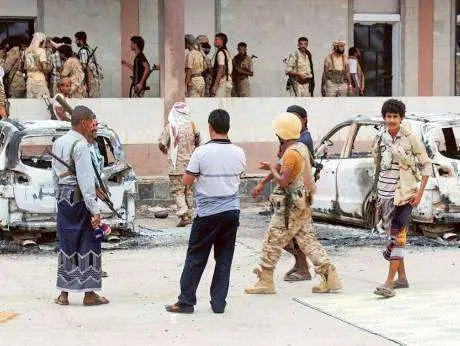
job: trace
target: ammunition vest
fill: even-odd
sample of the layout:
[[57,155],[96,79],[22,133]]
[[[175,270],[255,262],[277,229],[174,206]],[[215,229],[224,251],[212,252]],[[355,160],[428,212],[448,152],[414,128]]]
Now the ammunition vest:
[[296,151],[301,155],[303,164],[300,172],[293,182],[291,182],[286,188],[282,188],[278,185],[274,190],[270,198],[271,202],[274,206],[276,212],[286,213],[294,206],[300,210],[304,210],[308,207],[306,198],[309,193],[306,189],[305,180],[305,176],[306,162],[310,161],[308,148],[302,143],[296,143],[287,149],[285,154],[291,151]]

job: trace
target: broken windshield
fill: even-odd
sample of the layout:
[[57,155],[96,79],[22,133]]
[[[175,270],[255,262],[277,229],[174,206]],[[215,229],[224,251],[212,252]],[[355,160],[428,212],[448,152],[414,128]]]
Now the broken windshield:
[[23,137],[21,141],[19,150],[21,162],[26,165],[37,168],[47,169],[51,169],[51,157],[45,153],[47,149],[51,151],[53,143],[55,139],[59,138],[59,135],[49,135],[45,136],[31,136]]
[[439,153],[444,156],[448,158],[455,159],[460,159],[460,146],[459,148],[460,140],[460,126],[454,126],[452,127],[442,127],[433,129],[431,133]]

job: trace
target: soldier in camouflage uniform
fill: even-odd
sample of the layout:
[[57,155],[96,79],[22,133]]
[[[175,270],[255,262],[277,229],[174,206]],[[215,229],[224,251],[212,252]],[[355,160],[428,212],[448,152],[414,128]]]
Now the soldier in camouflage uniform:
[[20,38],[14,38],[11,42],[11,48],[8,52],[3,66],[6,75],[5,82],[6,91],[8,94],[7,96],[11,98],[25,98],[26,94],[26,82],[24,70],[24,53],[26,46],[24,39]]
[[314,264],[315,271],[321,278],[321,282],[311,290],[315,293],[324,293],[341,289],[341,283],[335,269],[322,246],[318,241],[313,227],[311,215],[311,200],[316,188],[312,174],[308,148],[303,143],[297,142],[302,128],[301,122],[296,115],[289,113],[282,113],[273,122],[274,130],[280,141],[281,168],[278,172],[277,166],[266,163],[259,164],[261,169],[270,170],[278,184],[270,198],[275,211],[264,239],[260,265],[255,271],[259,279],[257,283],[247,288],[245,292],[249,294],[276,294],[273,276],[273,272],[283,249],[294,237],[300,248]]
[[168,154],[169,174],[171,194],[175,200],[177,207],[177,215],[180,220],[177,226],[183,227],[191,223],[193,206],[193,196],[192,187],[188,186],[184,186],[182,178],[191,156],[193,152],[200,142],[200,135],[195,123],[191,120],[190,113],[190,108],[184,102],[176,102],[173,106],[168,117],[168,123],[163,130],[159,142],[159,148],[164,154]]

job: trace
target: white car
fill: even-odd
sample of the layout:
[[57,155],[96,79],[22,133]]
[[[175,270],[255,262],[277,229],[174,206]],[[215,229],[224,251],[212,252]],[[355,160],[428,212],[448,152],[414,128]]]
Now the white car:
[[[374,179],[374,163],[372,153],[372,142],[384,124],[382,117],[358,116],[334,127],[319,143],[315,151],[317,160],[323,165],[317,185],[313,206],[313,216],[320,219],[325,219],[371,227],[376,224],[375,213],[369,201]],[[423,230],[429,232],[442,233],[448,230],[459,229],[460,223],[460,114],[432,114],[428,115],[413,114],[405,116],[404,125],[410,127],[424,145],[433,164],[433,173],[429,180],[420,205],[412,211],[412,221]]]
[[[52,180],[51,157],[44,152],[51,149],[54,140],[67,132],[71,128],[68,122],[48,120],[42,121],[16,121],[8,119],[0,122],[0,230],[5,231],[13,231],[56,232],[56,206],[55,191]],[[118,137],[114,131],[107,126],[100,124],[97,131],[98,136],[97,141],[100,152],[104,159],[104,166],[101,176],[110,193],[110,198],[115,209],[121,214],[122,218],[118,218],[106,205],[99,201],[104,221],[115,229],[132,229],[135,213],[136,178],[133,169],[125,160],[123,149]]]

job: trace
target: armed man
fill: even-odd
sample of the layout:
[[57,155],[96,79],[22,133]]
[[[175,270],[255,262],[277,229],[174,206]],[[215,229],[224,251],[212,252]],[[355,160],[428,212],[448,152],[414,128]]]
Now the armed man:
[[289,76],[287,87],[291,96],[298,97],[304,97],[313,96],[314,86],[315,86],[313,68],[312,56],[309,50],[307,49],[308,45],[308,40],[305,36],[298,39],[298,50],[294,53],[290,55],[287,61],[287,65],[284,72]]
[[348,95],[349,82],[351,84],[351,79],[348,68],[347,57],[345,54],[345,48],[346,42],[343,40],[337,40],[332,43],[332,52],[325,57],[321,89],[322,96],[331,97],[343,97]]
[[59,242],[58,268],[57,275],[57,287],[61,292],[55,302],[60,305],[69,305],[68,292],[84,292],[83,305],[88,306],[106,304],[110,301],[94,292],[101,290],[101,245],[95,236],[95,230],[100,226],[101,220],[100,211],[96,195],[96,185],[90,150],[86,139],[92,137],[94,113],[86,106],[78,106],[72,111],[71,118],[72,129],[54,142],[53,147],[52,171],[57,200],[57,230]]
[[237,44],[238,54],[233,58],[233,62],[232,81],[233,82],[232,95],[234,97],[250,97],[250,88],[249,77],[253,77],[253,67],[252,58],[248,56],[247,51],[247,45],[244,41]]
[[320,284],[313,287],[312,293],[324,293],[339,290],[342,286],[335,269],[322,246],[317,239],[312,223],[311,212],[311,200],[316,188],[311,170],[309,151],[305,144],[298,142],[302,128],[302,124],[299,118],[291,113],[282,113],[276,117],[273,123],[274,131],[280,142],[279,155],[281,159],[280,164],[273,165],[267,162],[261,162],[259,168],[270,171],[278,184],[270,197],[275,211],[264,239],[260,264],[260,268],[254,270],[258,277],[258,282],[244,290],[249,294],[276,294],[273,276],[274,270],[284,247],[294,238],[302,252],[307,255],[313,263],[316,272],[321,278]]

